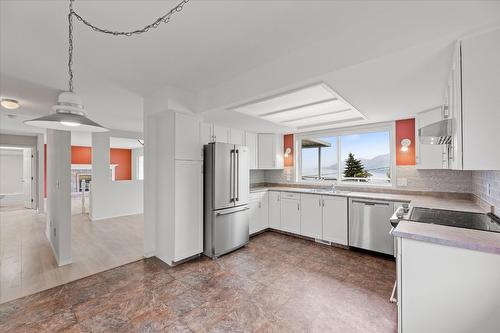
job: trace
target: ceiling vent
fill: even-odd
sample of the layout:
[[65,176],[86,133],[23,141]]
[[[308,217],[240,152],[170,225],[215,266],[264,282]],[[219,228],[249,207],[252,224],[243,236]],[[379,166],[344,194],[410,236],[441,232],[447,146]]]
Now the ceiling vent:
[[366,119],[366,117],[334,91],[324,83],[320,83],[268,97],[233,107],[232,110],[269,121],[289,128],[295,131],[301,131],[310,130],[327,127],[335,127]]

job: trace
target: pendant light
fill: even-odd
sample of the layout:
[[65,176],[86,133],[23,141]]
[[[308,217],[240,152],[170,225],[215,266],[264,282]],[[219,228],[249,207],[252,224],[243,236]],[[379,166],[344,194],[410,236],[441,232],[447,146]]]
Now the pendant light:
[[75,17],[81,22],[89,27],[94,31],[117,36],[130,36],[143,33],[153,28],[157,28],[162,23],[166,23],[170,22],[171,16],[175,13],[182,11],[183,7],[189,0],[184,0],[167,13],[160,17],[152,23],[141,29],[123,32],[119,31],[113,31],[97,27],[91,24],[73,10],[73,4],[74,0],[69,0],[68,29],[68,39],[69,43],[68,52],[68,69],[69,79],[68,86],[69,90],[59,94],[58,103],[52,107],[55,113],[23,122],[28,125],[50,129],[73,131],[105,132],[110,130],[87,118],[81,97],[74,93],[73,88],[73,73],[72,69],[73,57],[73,17]]

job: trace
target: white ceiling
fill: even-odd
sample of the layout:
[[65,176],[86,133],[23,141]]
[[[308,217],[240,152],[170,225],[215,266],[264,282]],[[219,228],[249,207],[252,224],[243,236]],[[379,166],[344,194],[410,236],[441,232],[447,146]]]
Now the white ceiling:
[[[248,120],[248,116],[225,110],[231,106],[296,88],[320,79],[326,82],[373,122],[406,117],[439,103],[454,40],[467,33],[500,23],[500,2],[477,1],[202,1],[190,1],[181,13],[174,16],[171,23],[141,36],[120,38],[97,34],[75,21],[75,88],[82,96],[92,119],[110,128],[142,132],[142,98],[166,84],[198,94],[199,111],[207,111],[205,118],[236,127],[262,131],[284,129],[261,119]],[[68,1],[19,1],[1,0],[0,5],[0,55],[1,95],[20,98],[23,106],[18,110],[20,118],[36,112],[44,114],[54,102],[58,92],[67,88],[67,19]],[[172,7],[176,1],[102,1],[75,1],[75,9],[96,25],[123,30],[145,25]],[[0,130],[18,129],[19,123],[10,124],[2,108]]]

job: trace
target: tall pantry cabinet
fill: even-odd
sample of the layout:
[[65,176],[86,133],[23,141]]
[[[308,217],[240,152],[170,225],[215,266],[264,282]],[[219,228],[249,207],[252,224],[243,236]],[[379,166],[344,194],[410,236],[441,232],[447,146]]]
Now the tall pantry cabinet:
[[170,265],[202,253],[203,248],[203,153],[201,135],[201,120],[194,115],[176,112],[163,112],[156,120],[156,131],[158,140],[155,144],[156,162],[154,176],[159,188],[156,199],[156,227],[155,231],[156,243],[155,255],[166,263]]

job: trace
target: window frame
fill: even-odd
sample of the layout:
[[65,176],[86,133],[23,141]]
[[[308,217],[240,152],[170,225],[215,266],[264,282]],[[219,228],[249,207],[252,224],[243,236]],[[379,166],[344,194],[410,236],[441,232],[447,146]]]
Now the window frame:
[[[295,182],[304,184],[321,185],[329,184],[349,186],[372,187],[396,187],[396,162],[395,131],[395,121],[387,122],[368,125],[356,126],[307,132],[299,133],[295,134],[294,141],[295,160]],[[362,182],[350,182],[342,181],[341,137],[348,135],[364,134],[373,132],[389,132],[390,170],[390,182],[387,184],[374,184]],[[337,152],[338,174],[339,176],[337,180],[302,180],[302,154],[301,141],[304,139],[311,139],[320,137],[321,136],[333,136],[337,138]]]

